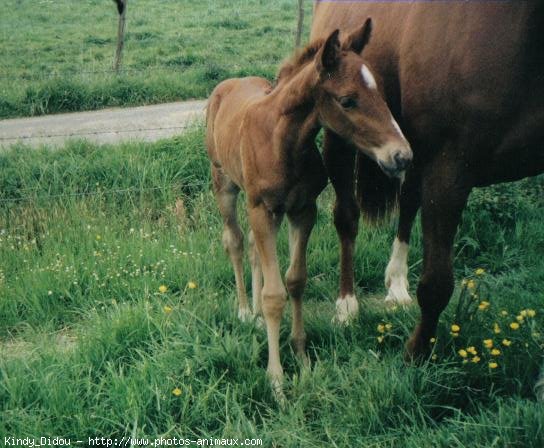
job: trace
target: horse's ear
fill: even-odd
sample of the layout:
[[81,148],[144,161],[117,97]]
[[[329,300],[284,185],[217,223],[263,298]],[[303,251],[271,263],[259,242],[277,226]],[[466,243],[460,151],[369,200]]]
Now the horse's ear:
[[361,54],[364,49],[369,42],[371,37],[373,25],[372,23],[372,19],[369,17],[361,28],[359,28],[349,35],[346,43],[347,43],[346,47],[358,54]]
[[329,73],[334,70],[337,66],[339,61],[341,52],[341,48],[339,38],[339,31],[337,28],[327,39],[325,43],[319,52],[316,59],[317,61],[317,68],[318,72],[322,73],[326,72]]

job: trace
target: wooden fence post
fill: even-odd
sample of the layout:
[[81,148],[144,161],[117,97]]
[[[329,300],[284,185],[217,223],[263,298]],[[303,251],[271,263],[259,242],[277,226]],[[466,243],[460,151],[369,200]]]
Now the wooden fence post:
[[302,36],[304,23],[304,0],[298,0],[298,20],[296,36],[295,45],[296,47],[300,47],[301,43]]
[[126,13],[128,0],[113,0],[117,5],[119,16],[117,44],[113,68],[115,72],[119,72],[122,62],[122,56],[124,45],[124,39],[126,19]]

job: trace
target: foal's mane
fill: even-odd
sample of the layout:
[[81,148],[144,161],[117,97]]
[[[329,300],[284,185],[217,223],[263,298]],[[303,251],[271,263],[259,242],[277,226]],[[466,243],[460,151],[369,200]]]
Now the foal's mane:
[[313,59],[325,42],[325,39],[317,39],[303,48],[298,50],[289,58],[283,62],[278,71],[274,85],[272,90],[276,87],[279,82],[285,79],[290,78],[297,74],[305,65]]

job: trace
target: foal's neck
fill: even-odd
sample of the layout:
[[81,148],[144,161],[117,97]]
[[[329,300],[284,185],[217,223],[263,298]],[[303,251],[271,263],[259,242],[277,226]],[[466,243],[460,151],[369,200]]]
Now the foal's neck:
[[278,115],[273,138],[275,151],[285,155],[295,155],[302,154],[315,145],[314,140],[320,128],[318,114],[315,108],[315,101],[312,92],[312,83],[315,77],[314,68],[311,63],[303,68],[289,80],[285,81],[284,85],[278,86],[276,91],[271,95],[273,100],[277,105]]

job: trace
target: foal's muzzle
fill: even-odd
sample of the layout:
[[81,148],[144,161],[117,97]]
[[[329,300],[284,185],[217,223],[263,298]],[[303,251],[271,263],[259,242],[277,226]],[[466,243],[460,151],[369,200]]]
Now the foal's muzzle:
[[413,157],[411,150],[398,150],[391,158],[391,162],[386,164],[383,160],[378,160],[378,164],[384,173],[389,177],[394,178],[398,178],[402,176],[402,175],[410,165],[412,161]]

